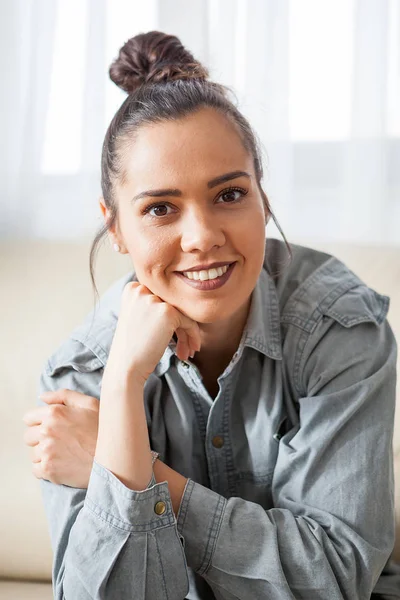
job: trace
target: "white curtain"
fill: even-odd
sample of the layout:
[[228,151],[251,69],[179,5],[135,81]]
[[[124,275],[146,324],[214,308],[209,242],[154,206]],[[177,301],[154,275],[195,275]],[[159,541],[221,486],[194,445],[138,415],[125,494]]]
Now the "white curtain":
[[[92,237],[102,223],[99,206],[101,145],[108,123],[126,96],[108,79],[108,67],[125,40],[140,32],[156,29],[178,35],[195,56],[209,67],[211,77],[234,88],[241,108],[258,133],[264,149],[265,163],[264,187],[284,232],[287,237],[400,245],[400,0],[190,0],[1,0],[0,5],[1,140],[0,237],[71,239]],[[279,235],[271,224],[269,235]]]

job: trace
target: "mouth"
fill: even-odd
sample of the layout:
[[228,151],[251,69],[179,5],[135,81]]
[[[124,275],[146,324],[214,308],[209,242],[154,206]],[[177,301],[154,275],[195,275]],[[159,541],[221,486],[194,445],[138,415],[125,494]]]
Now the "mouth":
[[233,262],[220,266],[215,267],[205,270],[195,270],[180,272],[175,272],[178,277],[188,285],[196,289],[206,291],[211,291],[221,287],[228,281],[237,262]]

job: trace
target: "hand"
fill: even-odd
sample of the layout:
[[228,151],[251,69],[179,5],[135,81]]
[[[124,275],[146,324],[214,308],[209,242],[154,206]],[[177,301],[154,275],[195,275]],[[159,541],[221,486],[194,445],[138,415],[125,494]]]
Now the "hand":
[[130,282],[125,287],[122,294],[120,313],[103,378],[107,379],[109,375],[112,381],[122,381],[124,377],[133,375],[141,383],[145,382],[156,366],[175,332],[178,338],[177,347],[177,355],[181,360],[185,360],[199,350],[201,342],[198,323],[192,320],[177,309],[156,296],[145,286],[137,282]]
[[99,399],[74,391],[66,389],[61,389],[54,392],[46,392],[40,397],[49,405],[37,407],[25,413],[23,420],[29,428],[24,432],[24,441],[28,446],[32,447],[31,458],[33,464],[32,471],[36,477],[46,479],[57,484],[62,484],[78,488],[87,488],[92,467],[97,438],[98,428]]

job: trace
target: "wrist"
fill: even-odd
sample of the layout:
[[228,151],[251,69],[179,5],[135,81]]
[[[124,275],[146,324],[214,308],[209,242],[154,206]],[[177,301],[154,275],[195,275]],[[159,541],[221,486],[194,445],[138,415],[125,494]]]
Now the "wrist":
[[176,471],[171,468],[160,460],[156,460],[153,469],[154,475],[157,483],[167,481],[171,499],[171,501],[176,518],[177,518],[186,484],[188,479]]
[[126,394],[126,393],[143,392],[144,388],[144,380],[135,373],[113,371],[112,369],[107,370],[106,366],[102,381],[102,390],[107,389],[113,393]]

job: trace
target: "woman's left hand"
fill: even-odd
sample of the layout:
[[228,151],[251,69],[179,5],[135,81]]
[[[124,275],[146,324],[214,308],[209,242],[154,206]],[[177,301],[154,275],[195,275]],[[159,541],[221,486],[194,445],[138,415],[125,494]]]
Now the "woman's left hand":
[[98,430],[99,399],[74,391],[66,389],[61,390],[45,392],[40,398],[48,405],[34,408],[25,413],[23,420],[29,428],[24,432],[24,442],[32,448],[32,471],[36,477],[46,479],[57,484],[62,484],[77,488],[87,488],[92,467],[96,446]]

